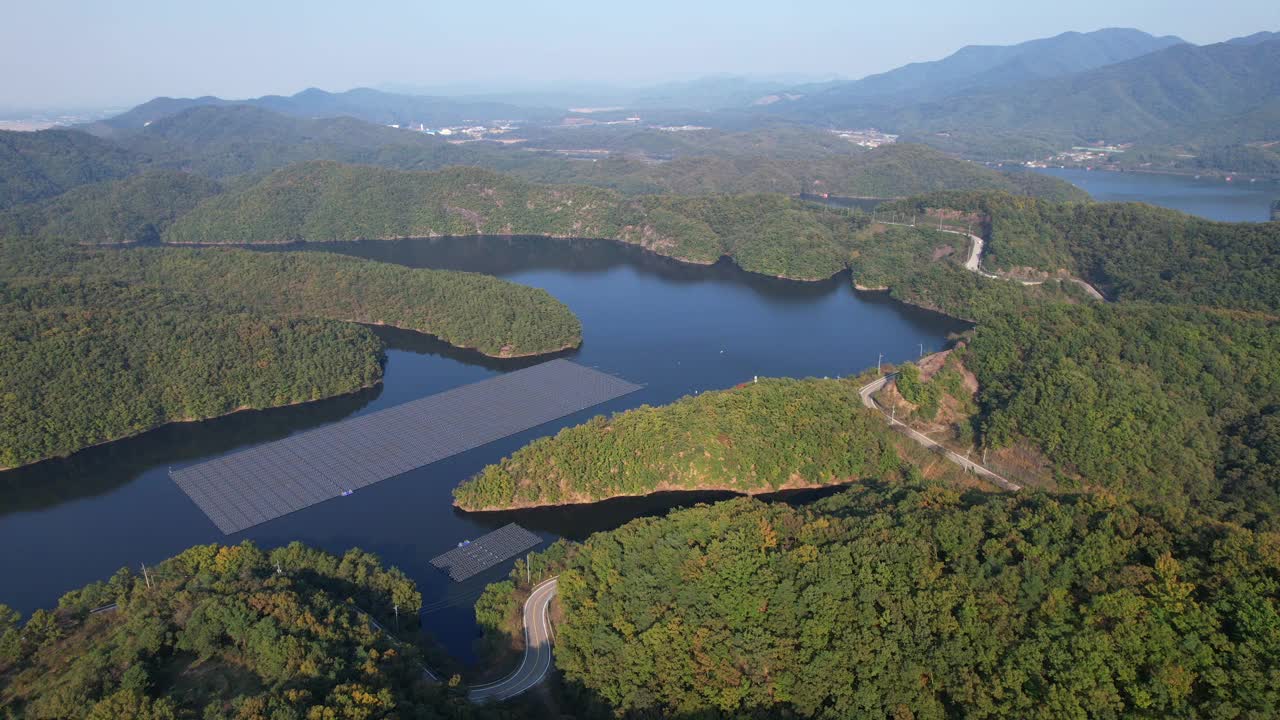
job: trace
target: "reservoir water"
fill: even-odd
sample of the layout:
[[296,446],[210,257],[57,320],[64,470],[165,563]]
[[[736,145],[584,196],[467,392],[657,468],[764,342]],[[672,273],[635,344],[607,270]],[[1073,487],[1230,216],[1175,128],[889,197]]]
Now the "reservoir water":
[[1220,177],[1202,177],[1125,172],[1091,171],[1076,168],[1060,169],[1039,169],[1038,171],[1070,182],[1090,193],[1095,200],[1111,202],[1142,202],[1169,208],[1219,221],[1238,222],[1264,222],[1270,219],[1270,205],[1280,197],[1280,183],[1260,180],[1256,182],[1234,180],[1230,182]]
[[855,373],[884,360],[898,362],[941,348],[963,323],[893,302],[881,294],[853,292],[847,275],[816,283],[789,282],[746,273],[725,262],[707,267],[682,264],[611,242],[522,238],[448,238],[315,246],[308,250],[339,252],[412,266],[472,270],[543,288],[567,304],[583,321],[584,344],[567,357],[646,386],[640,392],[229,536],[223,536],[167,476],[170,469],[359,414],[393,406],[536,361],[496,361],[453,349],[417,333],[379,329],[389,348],[384,383],[372,390],[307,405],[239,414],[205,422],[168,426],[144,435],[0,475],[0,601],[24,612],[53,605],[63,592],[109,575],[120,567],[156,562],[194,544],[251,540],[268,547],[297,540],[338,553],[355,546],[376,553],[417,580],[428,609],[422,622],[457,657],[469,659],[475,630],[471,604],[485,584],[506,576],[510,562],[459,585],[429,566],[430,557],[513,520],[548,538],[578,538],[672,506],[720,496],[670,495],[576,507],[471,515],[453,510],[450,491],[462,480],[534,439],[597,414],[670,401],[687,394],[729,387],[759,376],[834,376]]

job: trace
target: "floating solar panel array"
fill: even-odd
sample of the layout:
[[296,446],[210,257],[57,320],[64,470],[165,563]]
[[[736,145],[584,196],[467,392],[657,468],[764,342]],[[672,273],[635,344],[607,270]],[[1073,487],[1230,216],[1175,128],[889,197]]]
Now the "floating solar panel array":
[[486,534],[475,540],[467,542],[431,560],[433,566],[446,572],[452,580],[460,582],[476,575],[538,545],[542,541],[537,535],[514,523]]
[[310,431],[171,472],[174,481],[225,534],[233,533],[334,497],[559,418],[638,390],[640,386],[566,360],[558,359]]

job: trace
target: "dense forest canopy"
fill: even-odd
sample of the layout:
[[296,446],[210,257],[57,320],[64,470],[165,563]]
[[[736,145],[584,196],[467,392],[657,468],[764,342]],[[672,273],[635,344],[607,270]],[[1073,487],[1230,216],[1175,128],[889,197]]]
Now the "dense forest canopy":
[[1272,523],[1280,511],[1273,493],[1242,494],[1217,478],[1225,444],[1280,401],[1280,328],[1276,319],[1217,311],[1153,305],[1049,305],[990,317],[980,325],[964,360],[979,379],[980,427],[988,443],[999,446],[1021,435],[1035,441],[1055,464],[1082,478],[1086,485],[1162,500],[1171,505],[1191,504],[1211,508],[1225,502],[1221,511],[1255,515]]
[[[39,610],[22,626],[12,612],[0,604],[0,704],[14,718],[83,718],[87,720],[204,718],[208,720],[355,718],[464,718],[488,716],[445,686],[425,681],[418,649],[376,627],[375,620],[389,627],[395,606],[408,631],[416,630],[421,597],[413,582],[396,568],[384,568],[375,556],[354,549],[338,557],[294,543],[268,552],[246,543],[236,546],[200,545],[148,569],[146,577],[124,568],[109,579],[66,594],[56,610]],[[93,614],[89,610],[110,604],[113,609]]]
[[196,175],[168,170],[151,170],[121,179],[81,186],[43,202],[20,206],[0,215],[0,236],[32,236],[49,241],[69,241],[81,244],[121,244],[158,242],[162,233],[178,217],[221,190],[216,182]]
[[132,173],[142,164],[140,158],[108,141],[81,132],[68,130],[44,130],[35,132],[0,131],[0,211],[16,205],[46,199],[78,186],[123,177]]
[[318,319],[286,319],[219,307],[197,296],[109,282],[68,278],[28,284],[0,282],[0,444],[0,468],[13,467],[143,432],[165,423],[210,418],[242,409],[258,409],[309,401],[355,391],[381,381],[382,344],[367,329],[351,324]]
[[643,716],[720,717],[760,716],[945,718],[1226,717],[1266,719],[1280,711],[1280,614],[1280,573],[1274,536],[1194,518],[1168,524],[1154,519],[1141,508],[1101,496],[965,494],[935,486],[895,489],[858,488],[803,509],[743,499],[637,520],[569,549],[559,581],[562,620],[557,628],[556,661],[579,705]]

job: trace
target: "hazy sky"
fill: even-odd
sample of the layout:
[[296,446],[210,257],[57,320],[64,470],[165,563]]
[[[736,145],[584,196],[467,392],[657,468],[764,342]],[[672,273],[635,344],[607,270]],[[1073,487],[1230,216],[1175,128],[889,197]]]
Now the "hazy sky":
[[311,85],[333,90],[388,83],[434,85],[462,82],[507,85],[569,81],[640,83],[711,73],[837,75],[858,77],[913,61],[939,58],[967,44],[1006,44],[1068,31],[1131,26],[1156,34],[1174,34],[1202,45],[1261,30],[1280,30],[1280,3],[1276,0],[1078,0],[1049,3],[1038,0],[909,0],[905,2],[698,0],[611,1],[553,0],[360,1],[124,0],[107,1],[11,0],[0,25],[0,108],[133,104],[157,95],[247,97],[271,93],[290,94]]

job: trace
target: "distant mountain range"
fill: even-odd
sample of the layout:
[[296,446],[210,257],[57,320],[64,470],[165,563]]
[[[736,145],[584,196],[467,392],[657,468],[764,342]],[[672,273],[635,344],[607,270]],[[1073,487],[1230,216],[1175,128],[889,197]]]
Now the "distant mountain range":
[[1157,37],[1135,29],[1105,29],[1087,33],[1067,32],[1050,38],[1038,39],[1008,46],[967,46],[941,60],[909,64],[890,71],[851,82],[817,86],[818,92],[807,92],[803,87],[790,90],[791,94],[803,96],[790,103],[800,111],[817,114],[841,110],[856,101],[923,102],[974,90],[1062,76],[1124,61],[1186,42],[1174,36]]
[[[991,161],[1042,157],[1074,145],[1099,141],[1138,144],[1146,157],[1198,158],[1197,172],[1222,158],[1265,169],[1280,161],[1264,141],[1280,140],[1280,32],[1261,32],[1214,45],[1196,46],[1172,36],[1157,37],[1137,30],[1113,28],[1084,33],[1070,32],[1008,46],[968,46],[940,60],[913,64],[858,80],[798,85],[733,76],[718,76],[639,89],[585,90],[586,95],[624,104],[583,108],[582,116],[600,120],[637,113],[652,125],[702,124],[725,130],[766,130],[774,143],[778,123],[824,128],[875,128],[952,153]],[[492,167],[529,170],[528,163],[478,148],[465,152],[443,142],[374,125],[433,126],[512,120],[527,128],[528,147],[555,151],[610,148],[624,140],[626,154],[685,143],[683,138],[601,125],[568,133],[551,129],[571,110],[553,105],[531,106],[502,101],[552,102],[573,96],[535,93],[463,97],[394,93],[364,88],[335,93],[312,88],[293,95],[230,100],[215,97],[157,98],[85,129],[168,167],[185,167],[214,176],[232,175],[316,158],[420,168],[470,160]],[[46,191],[9,189],[13,197],[38,197]],[[392,145],[411,156],[396,160],[384,156]],[[796,174],[789,171],[769,181],[790,185]],[[710,155],[740,154],[717,147]],[[628,177],[652,176],[627,170]]]
[[351,117],[375,124],[424,124],[429,127],[504,119],[522,121],[548,121],[558,119],[564,115],[563,110],[521,107],[503,103],[389,93],[367,88],[359,88],[338,93],[310,88],[290,96],[271,95],[243,100],[229,100],[212,96],[193,98],[156,98],[121,114],[87,127],[90,132],[107,136],[118,130],[135,130],[161,119],[195,107],[216,106],[248,106],[302,118]]
[[[1100,37],[1117,41],[1106,45],[1114,54],[1137,53],[1145,44],[1135,31],[1103,31],[1023,44],[1015,59],[994,64],[996,58],[1014,48],[965,50],[937,63],[912,66],[789,102],[770,105],[768,111],[795,121],[842,127],[873,127],[968,155],[1005,158],[1030,155],[1090,141],[1117,143],[1229,145],[1280,138],[1280,33],[1261,33],[1216,45],[1194,46],[1169,38],[1147,37],[1146,46],[1166,45],[1161,49],[1081,71],[1071,71],[1063,58],[1073,57],[1080,63],[1101,62],[1109,56],[1104,52],[1070,54],[1063,48],[1103,47]],[[913,88],[919,88],[915,95],[942,94],[921,102],[911,93],[872,95],[872,88]],[[948,92],[922,80],[926,68],[962,91]]]

